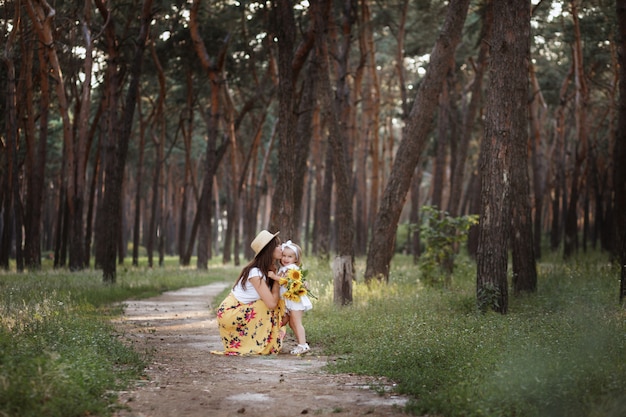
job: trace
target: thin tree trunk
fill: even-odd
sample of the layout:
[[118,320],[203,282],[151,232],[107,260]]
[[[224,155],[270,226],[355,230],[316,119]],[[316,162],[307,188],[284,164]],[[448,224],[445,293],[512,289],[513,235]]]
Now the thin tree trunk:
[[15,210],[18,205],[15,197],[19,197],[18,178],[17,143],[18,137],[16,75],[14,57],[14,41],[21,26],[20,22],[19,7],[15,7],[14,26],[9,34],[2,58],[7,70],[7,89],[5,97],[6,105],[5,121],[6,125],[6,144],[0,140],[4,147],[6,166],[4,167],[3,200],[2,210],[4,214],[2,222],[2,241],[0,245],[0,265],[4,270],[9,270],[9,261],[12,243],[14,236],[16,251],[21,251],[21,240],[18,240],[15,231],[18,225]]
[[437,136],[435,144],[435,149],[433,161],[433,170],[431,196],[431,205],[436,207],[440,210],[447,210],[443,205],[444,186],[447,168],[447,158],[450,141],[450,129],[451,107],[449,89],[449,72],[454,70],[454,56],[452,56],[447,69],[444,70],[446,75],[442,83],[442,87],[438,100],[437,131]]
[[148,265],[151,269],[154,265],[153,258],[153,252],[155,248],[155,240],[158,245],[158,239],[163,233],[163,227],[162,218],[163,214],[161,209],[162,201],[165,197],[163,185],[163,174],[165,162],[165,146],[166,124],[165,108],[166,84],[164,72],[157,56],[153,41],[150,44],[150,52],[157,71],[159,86],[159,92],[154,111],[154,124],[151,130],[153,142],[156,154],[155,156],[154,173],[152,187],[152,201],[147,245]]
[[[83,239],[84,228],[82,222],[82,213],[84,202],[84,175],[81,180],[80,172],[82,165],[78,166],[76,162],[81,161],[84,156],[78,156],[84,144],[80,137],[77,150],[74,143],[74,135],[69,114],[69,106],[65,90],[66,86],[58,56],[54,47],[54,40],[52,22],[56,12],[45,0],[27,0],[26,9],[32,21],[40,41],[44,45],[48,45],[47,51],[50,74],[55,80],[56,92],[63,129],[64,159],[68,175],[64,177],[68,202],[69,216],[72,222],[70,235],[70,270],[80,270],[84,268]],[[91,75],[91,58],[89,54],[85,60],[85,66],[87,81]],[[90,85],[83,85],[83,98],[89,100]],[[87,53],[90,54],[90,39],[87,35]],[[89,102],[83,103],[86,107],[89,111]],[[79,124],[79,130],[87,123]]]
[[492,2],[488,1],[481,11],[482,21],[481,34],[479,37],[479,50],[477,60],[473,66],[474,70],[474,78],[471,85],[471,95],[469,104],[463,116],[461,135],[456,158],[456,162],[451,174],[450,197],[448,205],[448,211],[452,217],[460,216],[462,212],[460,209],[463,193],[463,185],[465,177],[466,164],[469,146],[473,134],[476,121],[482,101],[483,85],[484,74],[487,63],[491,30],[493,22],[492,7]]
[[135,178],[135,201],[133,225],[133,239],[132,262],[132,266],[138,266],[139,252],[141,233],[141,217],[142,212],[141,207],[143,188],[144,153],[147,121],[144,118],[142,114],[142,104],[140,98],[137,103],[137,110],[139,118],[139,141],[137,153],[137,159]]
[[287,0],[279,0],[273,5],[272,14],[274,25],[272,32],[278,37],[278,70],[280,82],[278,86],[278,125],[277,129],[279,141],[278,154],[278,170],[276,180],[276,190],[272,197],[271,213],[268,228],[273,231],[281,231],[283,237],[291,238],[295,235],[297,227],[297,219],[294,218],[295,208],[294,180],[296,171],[296,95],[295,84],[299,73],[294,68],[294,62],[297,56],[295,51],[296,25],[291,2]]
[[205,170],[202,189],[196,212],[185,257],[189,260],[193,247],[193,243],[198,235],[197,246],[197,268],[207,270],[210,248],[212,207],[211,203],[213,182],[213,178],[229,143],[228,141],[223,142],[221,146],[217,146],[219,127],[219,117],[221,109],[220,92],[228,42],[226,38],[221,47],[215,63],[210,58],[200,34],[197,19],[201,0],[193,0],[190,18],[190,31],[196,53],[211,83],[211,98],[210,115],[207,125],[207,143],[205,155]]
[[[328,260],[330,255],[330,234],[332,222],[331,215],[331,206],[333,183],[332,175],[333,169],[333,164],[332,149],[328,146],[323,146],[321,134],[320,135],[319,158],[317,166],[316,184],[316,197],[313,234],[314,238],[313,253],[322,259]],[[323,163],[320,161],[324,159]]]
[[[519,103],[511,115],[512,121],[511,154],[510,170],[511,174],[511,235],[513,277],[512,281],[514,294],[536,291],[537,281],[537,274],[534,247],[532,213],[530,198],[530,181],[528,171],[528,158],[529,136],[528,132],[529,114],[528,98],[529,94],[530,36],[530,5],[528,0],[517,0],[519,7],[516,11],[516,25],[514,29],[517,39],[515,52],[520,55],[514,57],[515,80],[511,79],[513,87],[509,92],[511,98],[515,103]],[[523,11],[525,6],[529,12]]]
[[562,234],[562,214],[566,205],[565,184],[565,135],[566,131],[565,126],[565,117],[566,105],[568,101],[567,92],[574,70],[573,64],[560,87],[560,104],[556,111],[556,125],[554,143],[551,158],[552,176],[551,174],[552,202],[552,210],[551,243],[551,250],[556,251],[560,245]]
[[[115,129],[117,145],[114,149],[113,161],[109,160],[106,167],[105,188],[102,205],[99,215],[99,238],[102,242],[102,256],[103,282],[112,284],[116,282],[116,250],[120,240],[122,221],[121,207],[124,175],[130,137],[139,87],[139,80],[142,73],[143,57],[150,24],[152,9],[152,0],[144,0],[141,15],[141,24],[133,60],[130,66],[130,81],[127,92],[120,130]],[[106,21],[113,26],[112,18],[108,9],[102,0],[96,0],[96,4]],[[114,28],[107,33],[110,51],[117,49]],[[112,107],[116,103],[111,103]]]
[[[40,75],[44,76],[45,80],[41,79],[39,87],[40,119],[40,130],[36,134],[36,124],[34,94],[35,88],[33,84],[33,66],[34,52],[32,48],[22,56],[26,62],[23,66],[25,73],[30,75],[22,77],[26,85],[26,107],[25,111],[28,116],[24,122],[26,126],[25,130],[26,144],[25,172],[28,190],[26,197],[25,218],[25,242],[24,247],[25,267],[31,270],[39,270],[41,266],[41,220],[45,178],[44,177],[48,130],[47,128],[49,96],[47,73],[44,69],[46,64],[40,66]],[[31,37],[22,37],[22,49],[27,51],[26,42],[32,42]],[[41,63],[41,47],[36,48]],[[41,124],[41,119],[45,119],[45,124]],[[23,18],[22,25],[26,24]]]
[[411,208],[410,211],[410,221],[411,227],[409,235],[409,253],[412,255],[414,264],[416,264],[421,254],[421,238],[420,229],[421,219],[420,212],[421,184],[423,175],[423,171],[420,165],[418,164],[413,175],[411,186],[410,197]]
[[623,303],[626,299],[626,162],[626,117],[626,72],[626,3],[617,0],[616,5],[619,29],[619,48],[621,53],[619,55],[619,69],[620,73],[619,94],[618,126],[615,139],[615,150],[613,162],[613,182],[615,189],[613,194],[614,198],[614,210],[616,231],[615,242],[615,252],[620,262],[620,279],[619,300]]
[[193,194],[196,206],[199,200],[199,193],[194,172],[193,162],[191,156],[191,145],[194,127],[193,84],[193,78],[191,70],[188,70],[186,78],[187,96],[187,101],[181,123],[183,133],[185,156],[184,180],[180,192],[181,206],[178,233],[178,241],[179,263],[183,266],[189,266],[191,253],[188,257],[186,249],[187,219],[187,207],[190,191],[190,187]]
[[529,110],[531,135],[530,144],[531,158],[533,173],[534,215],[534,226],[533,230],[535,258],[541,259],[541,244],[542,226],[543,220],[542,215],[546,184],[546,171],[545,150],[542,127],[545,123],[547,112],[547,106],[545,102],[535,73],[534,66],[531,61],[530,66],[531,93],[530,112]]
[[586,82],[583,63],[582,40],[580,32],[576,2],[571,2],[571,14],[574,26],[574,43],[573,54],[574,68],[576,117],[575,116],[577,140],[576,144],[575,161],[573,169],[571,184],[571,190],[568,208],[565,221],[565,233],[564,251],[563,255],[565,259],[569,258],[578,248],[578,207],[580,190],[581,186],[580,182],[584,163],[587,157],[588,130],[587,121],[587,110],[589,98],[589,93]]
[[319,91],[323,118],[328,124],[330,139],[330,146],[333,156],[333,169],[336,187],[338,239],[337,256],[333,262],[334,290],[334,302],[338,305],[346,305],[352,303],[352,282],[354,278],[354,260],[353,247],[354,229],[352,211],[352,193],[350,192],[349,175],[350,165],[346,163],[346,156],[344,148],[345,134],[341,129],[338,118],[339,111],[338,104],[331,96],[332,89],[329,74],[329,60],[326,33],[326,23],[331,1],[324,3],[312,5],[316,39],[315,46],[315,53],[319,60]]
[[309,157],[312,137],[312,127],[314,110],[316,105],[315,96],[316,90],[315,79],[316,81],[318,67],[310,62],[306,70],[306,77],[303,81],[302,94],[300,100],[296,130],[296,157],[294,184],[294,208],[295,228],[294,233],[291,237],[294,241],[301,242],[301,231],[302,209],[305,186],[305,178],[308,166],[307,161]]
[[389,280],[389,268],[394,249],[394,240],[399,218],[410,186],[412,174],[418,162],[426,143],[427,134],[430,129],[433,107],[429,104],[435,101],[441,89],[449,63],[461,38],[461,33],[469,4],[469,0],[451,0],[442,31],[433,49],[426,74],[420,85],[413,107],[404,132],[404,136],[398,148],[391,174],[383,195],[374,226],[368,252],[365,280],[379,279]]

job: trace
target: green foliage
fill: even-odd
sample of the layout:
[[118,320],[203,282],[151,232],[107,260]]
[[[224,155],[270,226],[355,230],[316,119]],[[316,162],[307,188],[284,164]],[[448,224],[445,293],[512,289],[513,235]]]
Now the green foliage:
[[64,417],[94,415],[106,416],[111,414],[115,398],[114,392],[124,388],[130,381],[140,378],[146,359],[144,352],[136,352],[110,324],[110,319],[120,312],[120,307],[112,308],[112,304],[130,298],[138,298],[158,294],[162,291],[223,280],[225,270],[229,276],[236,274],[225,268],[203,271],[174,268],[152,270],[142,268],[122,271],[118,276],[118,284],[112,286],[102,284],[101,272],[87,271],[79,273],[48,271],[26,274],[0,274],[0,416],[37,416]]
[[457,217],[451,217],[447,212],[439,210],[432,206],[423,206],[421,210],[423,217],[420,227],[420,236],[425,247],[424,251],[419,259],[419,265],[425,281],[431,284],[441,282],[440,276],[443,276],[443,283],[448,284],[454,268],[454,260],[456,256],[458,245],[466,240],[471,226],[478,223],[478,215],[468,215]]
[[[320,299],[304,318],[310,344],[324,347],[324,353],[337,357],[331,370],[386,377],[396,382],[398,391],[411,397],[406,411],[416,415],[513,417],[592,416],[622,416],[626,410],[626,315],[617,302],[618,271],[597,256],[569,264],[553,263],[539,265],[539,286],[537,294],[510,299],[510,314],[481,313],[476,309],[475,264],[461,255],[454,273],[455,287],[451,290],[419,285],[410,257],[395,256],[389,285],[377,282],[369,286],[360,282],[354,283],[354,305],[342,308],[334,306],[330,297]],[[328,293],[333,283],[327,281]]]

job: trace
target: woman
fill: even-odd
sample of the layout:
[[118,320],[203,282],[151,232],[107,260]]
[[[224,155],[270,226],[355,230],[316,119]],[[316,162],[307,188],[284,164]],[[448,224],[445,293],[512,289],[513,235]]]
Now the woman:
[[221,304],[217,311],[217,318],[221,339],[225,350],[221,352],[215,351],[211,353],[228,355],[265,354],[278,354],[282,346],[282,340],[279,336],[281,325],[281,319],[284,313],[284,302],[279,296],[280,285],[273,282],[279,279],[276,273],[277,262],[282,256],[281,242],[277,236],[279,232],[273,234],[263,229],[250,244],[255,253],[255,258],[244,267],[231,292]]

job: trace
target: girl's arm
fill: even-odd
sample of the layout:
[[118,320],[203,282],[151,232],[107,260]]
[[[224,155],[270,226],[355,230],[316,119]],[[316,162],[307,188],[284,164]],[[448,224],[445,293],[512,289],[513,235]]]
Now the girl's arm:
[[280,281],[280,276],[279,276],[273,271],[269,271],[267,275],[270,278],[275,281]]
[[278,304],[280,296],[279,292],[280,286],[275,284],[271,290],[266,283],[259,275],[255,277],[250,277],[249,280],[257,291],[263,301],[269,309],[274,309]]

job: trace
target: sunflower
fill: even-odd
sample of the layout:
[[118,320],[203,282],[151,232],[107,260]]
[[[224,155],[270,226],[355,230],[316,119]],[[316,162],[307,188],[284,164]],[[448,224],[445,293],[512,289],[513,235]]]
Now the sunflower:
[[279,280],[280,285],[285,287],[287,290],[283,295],[284,298],[295,302],[299,302],[302,296],[307,295],[317,299],[308,289],[306,283],[306,270],[303,271],[299,269],[291,269],[287,271],[287,275]]

